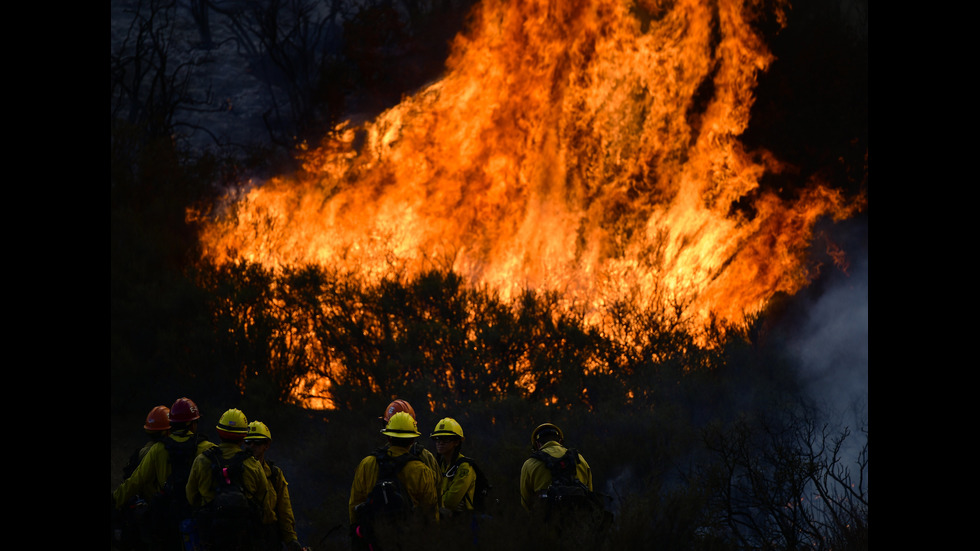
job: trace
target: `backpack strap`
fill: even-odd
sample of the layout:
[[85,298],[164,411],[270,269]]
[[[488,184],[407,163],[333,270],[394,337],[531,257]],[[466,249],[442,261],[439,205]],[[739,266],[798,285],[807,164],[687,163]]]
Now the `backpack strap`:
[[477,508],[482,509],[484,500],[492,486],[479,466],[472,458],[459,456],[446,472],[444,476],[451,478],[455,475],[456,470],[463,464],[469,464],[475,473],[476,477],[473,499],[472,502],[468,494],[464,497],[465,501],[469,502]]
[[283,470],[270,460],[265,460],[270,469],[270,474],[267,478],[271,486],[276,492],[280,492],[285,479]]
[[220,450],[217,446],[213,446],[204,451],[203,454],[214,464],[220,464],[223,460]]
[[204,455],[211,461],[212,469],[212,477],[216,485],[229,484],[235,484],[240,486],[244,489],[243,481],[244,473],[244,461],[248,459],[252,455],[247,451],[240,451],[226,460],[223,456],[218,446],[214,446],[205,450]]
[[549,454],[543,450],[538,450],[532,453],[531,457],[542,461],[552,474],[553,480],[560,480],[572,482],[577,480],[577,475],[578,451],[570,447],[563,456],[557,458]]
[[221,473],[224,461],[220,450],[217,446],[208,448],[203,454],[209,459],[211,466],[212,478],[215,485],[219,485],[224,481]]
[[138,449],[133,452],[129,459],[128,463],[123,469],[123,480],[128,479],[135,471],[142,459],[139,456],[140,450]]
[[399,473],[405,465],[412,461],[421,461],[421,459],[413,454],[408,453],[397,456],[392,456],[388,454],[386,449],[381,449],[376,451],[372,454],[378,462],[379,468],[379,476],[387,478],[393,477]]
[[483,475],[476,463],[470,457],[459,456],[447,470],[444,476],[451,478],[454,476],[456,471],[462,464],[467,463],[472,467],[477,474],[478,477]]

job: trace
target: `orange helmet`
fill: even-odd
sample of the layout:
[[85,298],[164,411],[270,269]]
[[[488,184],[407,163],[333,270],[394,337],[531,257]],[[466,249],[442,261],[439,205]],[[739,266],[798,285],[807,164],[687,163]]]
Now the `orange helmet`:
[[147,416],[143,427],[146,431],[151,432],[165,431],[171,429],[169,417],[170,408],[160,405],[152,409]]
[[169,419],[172,422],[188,422],[200,419],[200,413],[195,403],[188,398],[182,397],[176,401],[170,408]]
[[400,399],[396,399],[389,404],[381,420],[387,423],[394,414],[400,412],[407,412],[413,419],[417,419],[413,408],[407,401]]

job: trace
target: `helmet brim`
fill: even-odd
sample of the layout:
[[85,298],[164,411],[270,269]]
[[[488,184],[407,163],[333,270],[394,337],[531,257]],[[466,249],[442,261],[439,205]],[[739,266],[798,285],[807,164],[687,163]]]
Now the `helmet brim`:
[[392,437],[401,438],[416,438],[421,436],[421,432],[413,431],[390,429],[381,430],[381,434]]

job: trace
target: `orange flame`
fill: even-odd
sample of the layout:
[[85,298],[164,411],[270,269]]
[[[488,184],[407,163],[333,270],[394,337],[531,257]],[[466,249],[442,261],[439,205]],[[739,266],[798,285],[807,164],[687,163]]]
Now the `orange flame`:
[[813,182],[793,201],[758,188],[763,173],[780,171],[779,162],[765,152],[747,152],[738,138],[748,125],[757,76],[773,59],[749,22],[758,3],[750,0],[679,0],[669,3],[608,0],[486,0],[473,13],[470,30],[457,36],[443,77],[367,123],[341,123],[335,133],[301,154],[304,170],[298,175],[276,177],[228,200],[226,211],[201,231],[205,255],[218,262],[243,259],[272,267],[312,263],[339,269],[373,280],[393,274],[409,276],[431,267],[450,268],[507,299],[525,288],[559,291],[570,300],[590,305],[594,320],[601,320],[603,304],[626,298],[638,305],[664,299],[682,306],[684,317],[694,326],[714,320],[731,325],[760,310],[776,292],[796,293],[808,280],[802,256],[820,216],[847,217],[859,206]]

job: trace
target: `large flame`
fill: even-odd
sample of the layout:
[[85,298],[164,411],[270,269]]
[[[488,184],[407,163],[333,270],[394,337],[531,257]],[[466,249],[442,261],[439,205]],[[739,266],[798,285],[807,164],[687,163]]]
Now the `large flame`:
[[505,299],[525,288],[558,291],[601,316],[602,304],[627,297],[636,304],[665,299],[679,305],[692,325],[715,321],[731,325],[760,310],[776,292],[796,293],[808,280],[803,256],[817,219],[827,215],[845,217],[854,206],[830,189],[811,182],[790,200],[760,189],[762,174],[779,170],[779,161],[762,151],[747,151],[738,138],[747,128],[757,77],[773,60],[750,21],[762,3],[749,0],[644,0],[485,0],[474,12],[469,30],[456,38],[445,76],[366,124],[345,123],[320,144],[302,153],[304,172],[265,181],[230,201],[224,215],[206,226],[201,236],[206,255],[218,262],[243,259],[269,266],[315,263],[375,279],[394,273],[409,276],[429,267],[452,268],[473,284],[496,290]]

